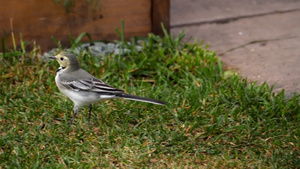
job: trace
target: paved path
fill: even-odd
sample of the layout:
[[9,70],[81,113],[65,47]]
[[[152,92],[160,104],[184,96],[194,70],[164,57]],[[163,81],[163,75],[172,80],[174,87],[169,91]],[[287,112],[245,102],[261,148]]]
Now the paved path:
[[210,44],[209,50],[216,51],[217,56],[221,57],[227,67],[236,71],[251,80],[256,81],[260,84],[266,81],[270,84],[275,84],[275,93],[284,89],[288,95],[294,92],[300,93],[300,0],[204,0],[171,0],[171,32],[177,35],[184,29],[186,34],[186,40],[194,41],[195,37],[199,41],[203,40],[205,44]]

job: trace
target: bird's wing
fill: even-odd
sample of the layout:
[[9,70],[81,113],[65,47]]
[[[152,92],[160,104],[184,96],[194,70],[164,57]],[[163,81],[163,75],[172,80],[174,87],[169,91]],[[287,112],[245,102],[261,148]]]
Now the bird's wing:
[[80,91],[80,90],[93,92],[110,93],[123,93],[124,91],[110,86],[102,81],[94,77],[93,77],[89,79],[84,79],[73,81],[67,81],[61,82],[62,85],[67,88],[76,91]]

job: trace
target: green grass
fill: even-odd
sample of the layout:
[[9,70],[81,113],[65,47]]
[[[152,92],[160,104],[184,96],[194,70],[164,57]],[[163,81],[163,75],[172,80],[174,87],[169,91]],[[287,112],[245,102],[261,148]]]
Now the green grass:
[[197,44],[181,44],[182,35],[177,39],[167,35],[163,38],[150,34],[142,52],[136,52],[132,46],[132,53],[125,56],[112,55],[105,57],[94,57],[87,53],[82,53],[79,57],[81,67],[115,87],[123,89],[129,93],[161,100],[168,102],[167,106],[160,106],[139,102],[120,100],[110,100],[95,104],[90,125],[87,121],[88,108],[82,109],[75,120],[74,124],[68,127],[68,123],[72,116],[73,103],[60,93],[55,85],[54,77],[58,65],[55,61],[45,62],[34,53],[26,53],[22,50],[9,52],[0,55],[0,166],[4,168],[39,168],[43,167],[58,168],[164,168],[300,168],[299,138],[300,134],[299,122],[300,118],[300,96],[296,94],[288,100],[283,91],[276,94],[272,92],[272,88],[266,84],[259,86],[235,74],[225,76],[226,72],[222,67],[221,61],[215,56],[214,52],[209,51]]

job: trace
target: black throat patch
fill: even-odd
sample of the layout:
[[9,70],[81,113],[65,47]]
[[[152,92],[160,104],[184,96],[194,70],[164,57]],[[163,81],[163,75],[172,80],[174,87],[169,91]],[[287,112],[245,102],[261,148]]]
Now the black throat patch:
[[66,68],[67,67],[59,67],[56,72],[57,73],[62,70]]

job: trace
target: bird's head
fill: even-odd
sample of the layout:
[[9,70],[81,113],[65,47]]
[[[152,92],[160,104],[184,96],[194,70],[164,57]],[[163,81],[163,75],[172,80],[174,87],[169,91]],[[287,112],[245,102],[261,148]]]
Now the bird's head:
[[59,54],[55,56],[51,56],[48,58],[54,59],[59,63],[62,68],[67,69],[79,69],[79,63],[77,58],[75,54],[67,52],[63,52],[59,53]]

